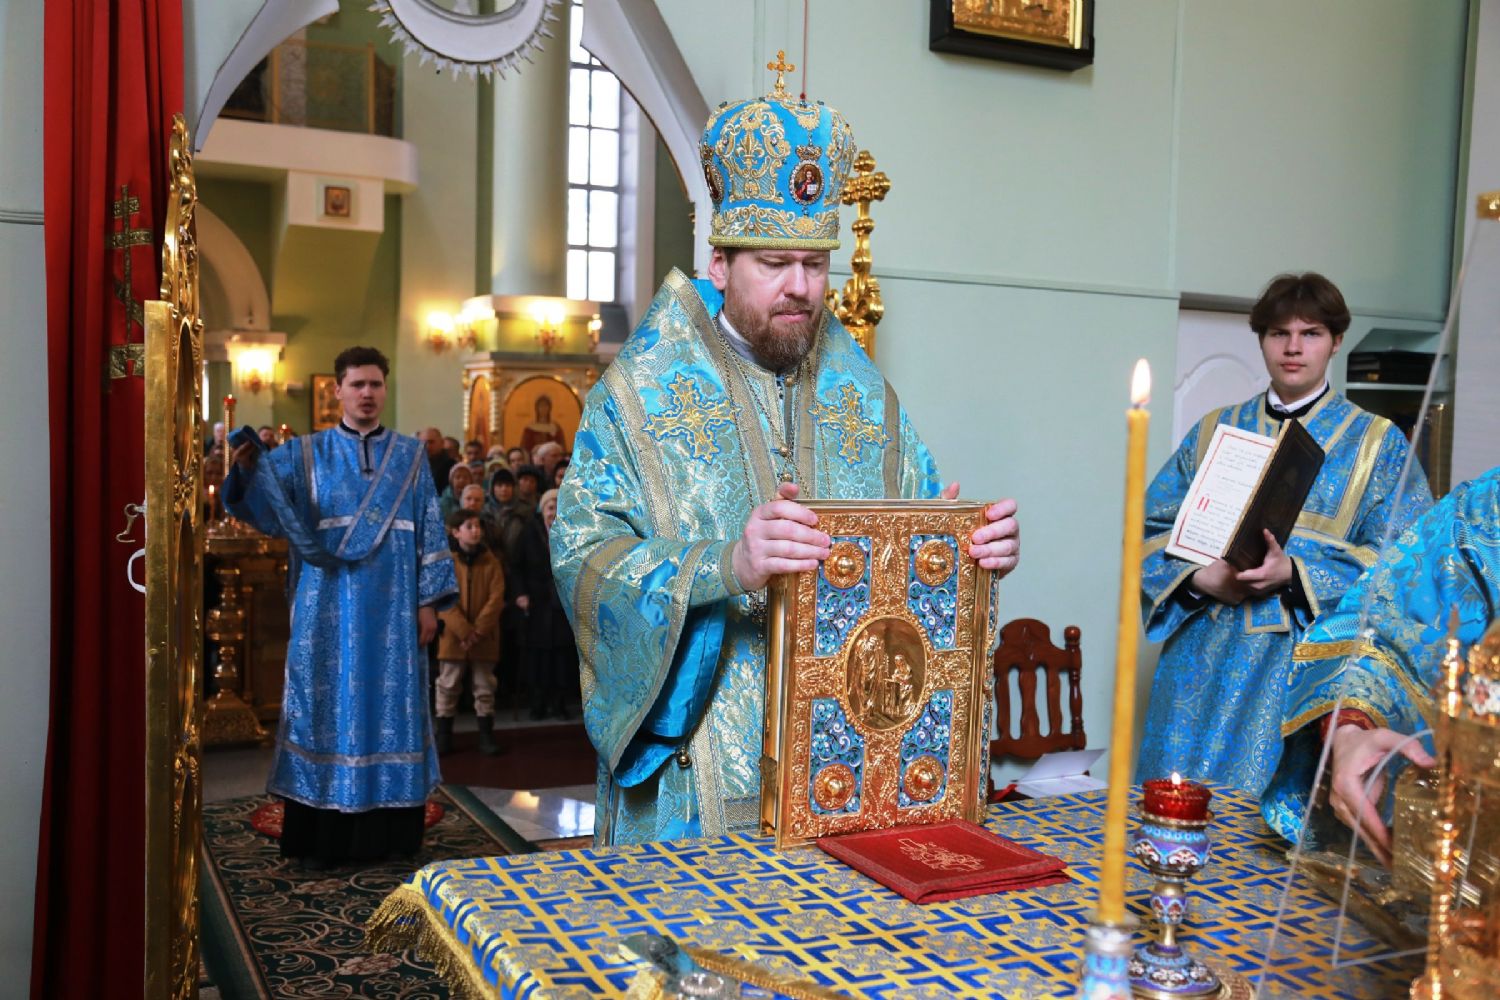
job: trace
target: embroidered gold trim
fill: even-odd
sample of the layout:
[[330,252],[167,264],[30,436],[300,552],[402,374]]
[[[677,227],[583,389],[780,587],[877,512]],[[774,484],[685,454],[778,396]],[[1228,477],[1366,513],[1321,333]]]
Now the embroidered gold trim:
[[593,661],[593,653],[597,642],[596,627],[601,582],[604,576],[604,568],[613,565],[641,540],[633,534],[624,534],[601,543],[583,559],[574,597],[574,627],[577,634],[577,645],[582,655],[581,666],[582,695],[586,703],[597,685],[597,675]]
[[1280,620],[1268,625],[1254,625],[1254,609],[1251,601],[1247,600],[1243,605],[1243,634],[1248,635],[1285,633],[1290,631],[1291,622],[1285,605],[1278,600],[1277,607]]
[[[1297,524],[1339,539],[1347,538],[1360,503],[1364,496],[1387,429],[1392,424],[1384,418],[1374,417],[1364,433],[1350,474],[1346,479],[1339,509],[1333,517],[1304,513],[1298,517]],[[1331,439],[1324,451],[1331,450],[1335,439]],[[1350,420],[1361,412],[1355,407]],[[1341,436],[1345,429],[1341,427],[1337,434]]]
[[[1281,730],[1283,738],[1289,737],[1313,721],[1331,713],[1335,702],[1320,702],[1316,707],[1312,707],[1284,723]],[[1389,723],[1385,715],[1374,706],[1362,699],[1345,696],[1342,700],[1341,708],[1357,709],[1366,713],[1380,728],[1389,728]]]
[[901,434],[899,401],[895,391],[888,380],[883,380],[884,390],[884,424],[887,441],[883,457],[883,474],[885,497],[890,498],[901,498],[900,473],[903,441]]

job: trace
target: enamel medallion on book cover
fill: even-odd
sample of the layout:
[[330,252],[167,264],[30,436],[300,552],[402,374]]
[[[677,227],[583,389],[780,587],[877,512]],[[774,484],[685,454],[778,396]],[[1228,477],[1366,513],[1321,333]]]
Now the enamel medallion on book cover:
[[993,696],[990,656],[998,625],[993,574],[968,557],[970,536],[984,521],[984,504],[958,501],[829,501],[807,502],[833,541],[830,555],[817,570],[775,577],[769,592],[767,678],[761,808],[763,833],[775,835],[778,849],[835,834],[963,818],[976,822],[983,816]]

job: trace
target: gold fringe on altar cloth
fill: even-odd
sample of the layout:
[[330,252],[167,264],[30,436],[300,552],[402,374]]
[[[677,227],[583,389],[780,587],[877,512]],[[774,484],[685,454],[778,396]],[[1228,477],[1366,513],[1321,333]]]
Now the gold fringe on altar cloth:
[[[469,955],[469,947],[461,943],[428,902],[422,892],[409,885],[401,885],[387,897],[365,925],[369,951],[414,951],[423,960],[432,964],[457,1000],[498,1000],[502,993],[498,987],[488,983]],[[812,983],[783,979],[744,959],[694,947],[683,948],[703,969],[798,1000],[849,1000],[848,995]],[[643,967],[629,985],[625,1000],[662,1000],[666,995],[664,974]],[[564,1000],[564,996],[542,986],[526,994],[535,1000]],[[518,981],[526,970],[504,970]]]
[[367,944],[370,951],[394,951],[413,950],[423,960],[431,963],[457,1000],[498,1000],[499,990],[488,984],[469,956],[467,947],[461,943],[431,907],[421,892],[408,885],[401,885],[386,898],[366,924]]

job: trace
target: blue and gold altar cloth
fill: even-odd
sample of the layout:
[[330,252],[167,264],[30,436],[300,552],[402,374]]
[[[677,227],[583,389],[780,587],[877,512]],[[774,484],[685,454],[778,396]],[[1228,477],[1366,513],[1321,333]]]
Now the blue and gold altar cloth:
[[[373,947],[419,947],[460,996],[534,1000],[650,996],[651,974],[619,952],[622,939],[643,932],[665,935],[697,956],[713,955],[757,974],[743,979],[773,988],[757,996],[877,998],[881,1000],[1071,997],[1076,993],[1085,925],[1096,903],[1104,792],[1000,804],[992,808],[985,825],[1002,835],[1065,860],[1072,883],[918,906],[810,846],[777,854],[770,838],[739,836],[444,862],[427,866],[389,897],[369,923]],[[1256,980],[1262,997],[1403,997],[1419,966],[1363,961],[1388,953],[1386,945],[1349,920],[1344,926],[1339,968],[1331,959],[1338,907],[1299,879],[1286,903],[1273,957],[1264,959],[1289,873],[1282,843],[1264,825],[1256,802],[1232,789],[1216,788],[1213,860],[1190,884],[1184,944]],[[1134,915],[1146,926],[1149,880],[1143,868],[1129,864]]]

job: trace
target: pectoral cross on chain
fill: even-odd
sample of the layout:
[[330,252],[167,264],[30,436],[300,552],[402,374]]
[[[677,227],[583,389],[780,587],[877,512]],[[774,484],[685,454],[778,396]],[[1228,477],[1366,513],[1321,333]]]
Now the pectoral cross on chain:
[[114,296],[126,307],[126,342],[109,347],[108,377],[112,380],[132,375],[144,378],[145,344],[131,341],[132,325],[144,326],[144,311],[142,302],[132,297],[132,247],[153,245],[153,234],[149,228],[132,228],[132,219],[140,210],[139,199],[130,195],[127,184],[121,186],[121,198],[111,203],[112,219],[120,221],[121,228],[107,235],[107,249],[123,252],[123,276],[114,281]]

